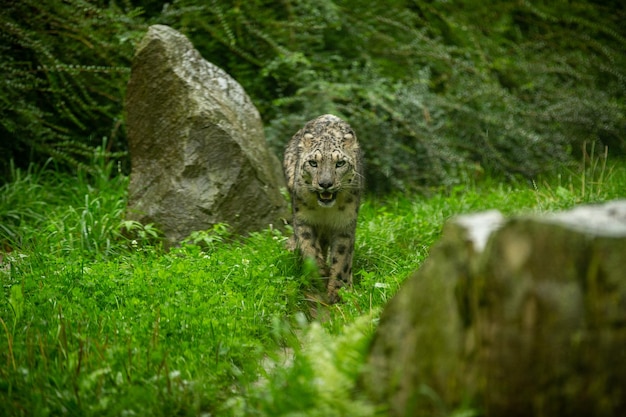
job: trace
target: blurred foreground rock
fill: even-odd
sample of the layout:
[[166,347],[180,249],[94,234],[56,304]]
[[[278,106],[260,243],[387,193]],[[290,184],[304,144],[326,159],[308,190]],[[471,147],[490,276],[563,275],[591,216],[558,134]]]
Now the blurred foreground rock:
[[391,416],[411,416],[440,414],[472,399],[472,405],[490,416],[626,416],[626,199],[597,206],[582,206],[569,211],[541,216],[504,219],[497,211],[463,216],[447,222],[440,243],[433,247],[429,259],[403,286],[384,310],[373,343],[363,384],[372,399],[389,407]]
[[126,103],[128,137],[132,168],[129,189],[128,217],[143,223],[155,223],[165,234],[168,245],[175,244],[193,231],[204,230],[217,223],[228,223],[236,234],[265,228],[270,224],[277,224],[285,214],[286,204],[279,191],[284,184],[280,161],[268,150],[259,113],[241,86],[221,69],[204,60],[184,35],[166,26],[154,24],[139,44],[133,62]]

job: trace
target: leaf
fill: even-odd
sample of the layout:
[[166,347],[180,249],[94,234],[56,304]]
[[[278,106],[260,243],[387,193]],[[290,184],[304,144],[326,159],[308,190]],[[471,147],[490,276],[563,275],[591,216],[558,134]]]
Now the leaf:
[[17,323],[23,315],[24,305],[24,299],[21,285],[15,285],[11,287],[9,300],[9,304],[11,307],[14,314],[14,328],[16,327]]

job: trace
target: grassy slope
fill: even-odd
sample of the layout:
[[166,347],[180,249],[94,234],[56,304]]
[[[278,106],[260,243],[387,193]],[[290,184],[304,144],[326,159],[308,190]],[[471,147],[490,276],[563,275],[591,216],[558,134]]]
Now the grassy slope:
[[358,229],[355,268],[359,275],[354,290],[344,294],[345,303],[328,308],[312,305],[307,296],[312,284],[293,257],[283,249],[284,235],[270,230],[252,236],[243,243],[232,242],[223,227],[194,235],[184,247],[166,254],[153,245],[154,230],[122,221],[127,178],[119,176],[110,181],[113,166],[100,163],[100,175],[68,179],[49,171],[15,172],[13,182],[0,189],[0,234],[15,243],[4,245],[0,270],[0,415],[200,415],[373,415],[377,411],[354,395],[354,383],[380,308],[394,294],[402,280],[423,261],[446,219],[458,213],[497,208],[506,213],[559,210],[580,203],[626,197],[626,163],[605,169],[594,163],[582,173],[568,173],[546,183],[508,185],[488,180],[441,194],[434,190],[430,198],[397,196],[383,199],[367,198],[363,205]]

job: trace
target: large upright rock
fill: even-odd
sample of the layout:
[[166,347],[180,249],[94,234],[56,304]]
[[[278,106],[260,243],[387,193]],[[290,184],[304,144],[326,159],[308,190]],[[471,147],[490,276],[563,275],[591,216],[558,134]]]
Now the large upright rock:
[[286,204],[280,193],[284,180],[279,160],[268,150],[259,113],[241,86],[225,72],[202,58],[185,36],[166,26],[152,25],[136,50],[126,97],[127,128],[132,168],[129,189],[128,217],[144,223],[155,223],[164,233],[168,244],[175,244],[194,230],[204,230],[217,223],[228,223],[236,234],[265,228],[270,224],[277,224],[285,214]]
[[473,399],[473,404],[490,416],[608,416],[626,415],[626,201],[618,201],[599,206],[583,206],[570,211],[545,216],[504,219],[496,212],[462,216],[447,223],[441,240],[432,250],[429,259],[403,286],[385,308],[376,333],[363,382],[372,399],[389,407],[391,416],[433,415]]

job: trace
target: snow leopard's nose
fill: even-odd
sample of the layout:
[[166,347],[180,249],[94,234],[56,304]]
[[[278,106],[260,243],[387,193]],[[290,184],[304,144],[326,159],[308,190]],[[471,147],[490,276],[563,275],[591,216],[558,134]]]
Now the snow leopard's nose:
[[328,189],[333,186],[333,182],[329,179],[319,180],[318,185],[323,189]]

